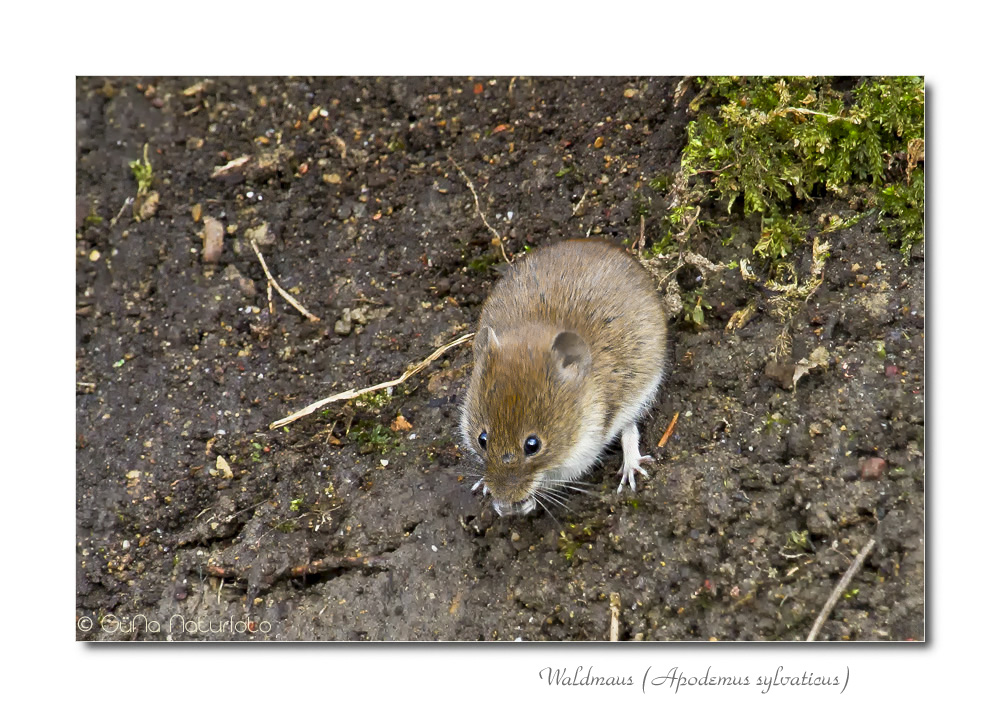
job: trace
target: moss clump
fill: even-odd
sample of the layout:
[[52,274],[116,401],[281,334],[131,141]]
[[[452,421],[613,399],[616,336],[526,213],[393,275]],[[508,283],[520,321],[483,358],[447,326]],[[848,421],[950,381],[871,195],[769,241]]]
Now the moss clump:
[[385,454],[399,447],[399,439],[391,430],[377,423],[361,420],[351,432],[359,447],[359,452],[363,455],[374,453]]
[[501,260],[497,253],[489,252],[477,256],[468,261],[468,265],[469,269],[477,273],[484,273],[489,271],[491,267]]
[[879,229],[894,243],[898,243],[904,256],[908,256],[912,247],[923,241],[924,231],[924,174],[922,169],[917,168],[912,173],[910,183],[901,182],[889,185],[882,189]]
[[390,388],[385,390],[366,393],[352,399],[352,404],[359,408],[378,413],[392,402],[392,393]]
[[134,160],[128,164],[137,182],[137,197],[142,197],[146,195],[151,187],[153,178],[153,168],[148,159],[148,143],[143,147],[143,158]]
[[[806,227],[791,214],[793,202],[812,199],[823,193],[844,197],[852,185],[867,184],[877,188],[882,230],[906,252],[923,238],[923,176],[921,167],[924,124],[924,85],[921,77],[889,77],[865,79],[852,90],[835,89],[832,77],[713,77],[700,80],[716,109],[707,109],[688,125],[688,143],[683,151],[682,166],[690,182],[688,194],[682,197],[681,216],[705,198],[722,199],[729,209],[741,198],[745,214],[761,216],[761,238],[753,251],[772,260],[786,256],[804,236]],[[919,142],[919,159],[915,159],[913,148]]]

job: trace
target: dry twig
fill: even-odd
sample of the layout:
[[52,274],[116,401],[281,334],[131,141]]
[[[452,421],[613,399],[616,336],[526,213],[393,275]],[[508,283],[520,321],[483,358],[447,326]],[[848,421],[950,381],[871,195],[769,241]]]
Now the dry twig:
[[620,595],[617,593],[611,593],[610,598],[610,604],[611,618],[609,634],[609,641],[619,641],[619,625],[620,603]]
[[640,230],[638,239],[631,244],[631,251],[640,257],[644,250],[646,242],[645,235],[645,215],[640,215]]
[[475,204],[475,208],[481,220],[494,237],[494,242],[499,248],[504,259],[508,264],[512,263],[510,258],[506,254],[502,239],[498,232],[490,225],[481,209],[478,195],[471,180],[461,167],[451,155],[447,155],[448,158],[462,177],[473,196]]
[[672,434],[678,420],[679,416],[679,412],[676,412],[671,421],[668,427],[657,444],[657,447],[663,447]]
[[835,587],[828,598],[820,614],[815,621],[806,641],[814,641],[819,632],[839,598],[843,593],[875,545],[875,539],[872,537],[857,556],[847,571]]
[[398,378],[372,386],[345,391],[318,401],[284,418],[271,423],[269,427],[273,429],[286,425],[312,413],[323,406],[333,402],[352,399],[364,394],[398,385],[425,368],[448,350],[471,339],[475,334],[469,333],[439,348],[416,365],[410,367]]
[[[250,239],[250,243],[260,263],[267,278],[269,285],[274,287],[274,289],[294,307],[311,321],[316,322],[320,321],[320,318],[316,316],[303,307],[298,301],[280,286],[271,274],[267,265],[254,239]],[[271,310],[273,314],[273,306]]]

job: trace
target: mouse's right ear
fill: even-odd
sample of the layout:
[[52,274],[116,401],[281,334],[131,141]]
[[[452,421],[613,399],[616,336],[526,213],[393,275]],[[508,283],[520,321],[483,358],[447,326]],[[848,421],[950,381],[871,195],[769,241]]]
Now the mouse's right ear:
[[500,348],[500,342],[494,330],[488,326],[481,327],[474,340],[474,355],[477,359],[481,356],[487,355]]
[[577,379],[589,372],[591,364],[591,355],[589,347],[580,335],[572,331],[562,331],[553,339],[551,350],[556,363],[557,372],[566,379]]

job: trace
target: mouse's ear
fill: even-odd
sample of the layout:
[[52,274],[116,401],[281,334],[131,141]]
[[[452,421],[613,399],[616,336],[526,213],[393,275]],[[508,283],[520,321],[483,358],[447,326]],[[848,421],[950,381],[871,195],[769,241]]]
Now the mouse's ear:
[[500,348],[500,342],[494,330],[488,326],[482,326],[475,337],[473,349],[475,358],[485,355],[487,355]]
[[565,378],[576,378],[583,375],[589,371],[591,364],[591,353],[587,344],[580,335],[572,331],[562,331],[554,338],[551,348],[559,374]]

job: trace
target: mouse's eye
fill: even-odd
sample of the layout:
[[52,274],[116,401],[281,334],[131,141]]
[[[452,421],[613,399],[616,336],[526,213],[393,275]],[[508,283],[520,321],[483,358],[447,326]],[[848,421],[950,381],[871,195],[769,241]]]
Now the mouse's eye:
[[526,440],[524,444],[524,449],[525,455],[530,456],[535,454],[541,449],[541,441],[537,436],[531,435]]
[[487,433],[484,429],[478,437],[478,442],[481,448],[485,450],[487,446]]

